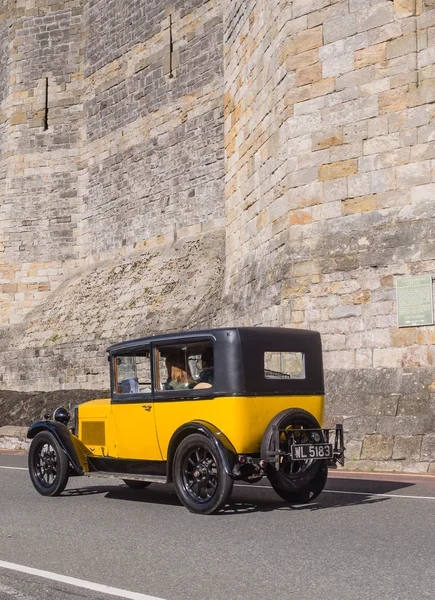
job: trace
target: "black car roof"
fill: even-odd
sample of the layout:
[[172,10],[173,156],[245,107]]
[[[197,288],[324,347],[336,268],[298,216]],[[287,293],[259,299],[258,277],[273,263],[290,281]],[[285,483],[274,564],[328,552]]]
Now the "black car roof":
[[265,341],[275,341],[287,339],[291,337],[296,340],[318,337],[319,333],[314,331],[301,329],[278,327],[231,327],[227,328],[221,328],[176,332],[151,336],[124,341],[110,346],[107,351],[112,354],[118,351],[125,351],[131,348],[142,346],[152,343],[158,343],[176,340],[184,341],[193,340],[204,337],[213,338],[217,341],[224,341],[228,334],[234,333],[238,333],[242,341],[245,337],[252,341],[257,337]]

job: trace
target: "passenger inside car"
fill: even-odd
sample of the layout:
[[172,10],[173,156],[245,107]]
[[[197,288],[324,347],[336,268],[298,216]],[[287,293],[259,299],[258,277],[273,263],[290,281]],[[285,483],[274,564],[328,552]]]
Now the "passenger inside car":
[[189,367],[185,363],[182,356],[176,354],[167,356],[166,361],[166,365],[168,376],[166,381],[163,386],[163,390],[191,389],[195,383],[190,373]]

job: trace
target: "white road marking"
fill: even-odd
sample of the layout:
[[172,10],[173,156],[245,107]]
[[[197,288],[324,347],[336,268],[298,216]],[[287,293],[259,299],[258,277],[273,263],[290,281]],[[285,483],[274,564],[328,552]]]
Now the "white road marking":
[[[418,499],[435,500],[435,497],[408,495],[391,494],[366,492],[352,491],[330,490],[323,489],[322,493],[345,494],[352,495],[375,496],[394,498]],[[250,484],[236,484],[236,487],[247,487],[265,489],[274,491],[272,490],[274,489],[270,486]]]
[[28,574],[40,577],[62,583],[90,590],[104,594],[132,600],[163,600],[157,597],[112,587],[58,574],[21,565],[0,560],[0,568],[3,568]]
[[0,469],[5,469],[18,470],[22,470],[26,471],[28,470],[27,468],[19,467],[4,466],[0,466]]

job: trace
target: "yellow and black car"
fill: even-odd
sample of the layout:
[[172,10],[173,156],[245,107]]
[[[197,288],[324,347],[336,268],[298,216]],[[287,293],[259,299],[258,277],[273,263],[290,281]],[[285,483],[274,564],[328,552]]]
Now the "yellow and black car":
[[63,407],[30,427],[28,437],[33,438],[29,452],[29,469],[32,482],[39,493],[49,496],[62,494],[70,475],[117,476],[132,488],[144,488],[153,483],[173,483],[180,501],[193,513],[214,514],[224,505],[232,491],[234,479],[255,482],[267,475],[277,494],[290,503],[305,503],[315,498],[324,488],[329,466],[343,461],[343,432],[339,424],[333,429],[322,429],[324,394],[321,339],[318,332],[294,329],[260,328],[229,328],[161,335],[119,343],[108,349],[112,397],[88,402],[75,407],[74,427],[68,430],[70,415]]

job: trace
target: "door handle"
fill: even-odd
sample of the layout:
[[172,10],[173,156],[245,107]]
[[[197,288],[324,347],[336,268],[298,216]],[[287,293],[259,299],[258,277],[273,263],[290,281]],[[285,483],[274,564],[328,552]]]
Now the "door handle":
[[143,407],[146,411],[150,411],[152,407],[152,405],[142,405],[142,409]]

